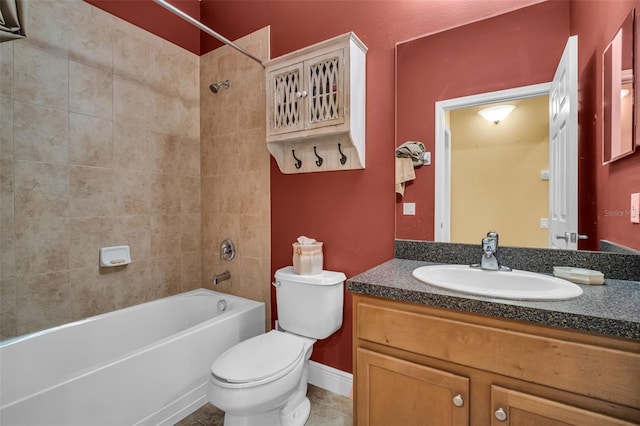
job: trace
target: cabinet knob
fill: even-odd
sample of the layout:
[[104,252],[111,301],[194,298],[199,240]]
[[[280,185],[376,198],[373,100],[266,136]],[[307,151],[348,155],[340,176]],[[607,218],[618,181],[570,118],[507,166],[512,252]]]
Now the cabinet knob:
[[307,96],[307,92],[305,91],[300,91],[296,92],[296,98],[300,98],[305,97]]
[[459,394],[456,394],[452,399],[453,404],[457,407],[461,407],[464,405],[464,401],[463,397]]
[[507,415],[505,411],[500,406],[494,413],[495,416],[497,420],[502,422],[506,421],[507,417]]

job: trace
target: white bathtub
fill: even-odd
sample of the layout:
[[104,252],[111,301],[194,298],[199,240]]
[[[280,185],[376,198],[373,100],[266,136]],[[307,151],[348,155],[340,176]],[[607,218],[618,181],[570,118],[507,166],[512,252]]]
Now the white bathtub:
[[206,387],[212,362],[222,352],[238,342],[264,332],[265,307],[262,303],[204,289],[200,289],[90,318],[6,341],[0,343],[0,426],[32,425],[37,426],[79,426],[172,425],[206,403]]

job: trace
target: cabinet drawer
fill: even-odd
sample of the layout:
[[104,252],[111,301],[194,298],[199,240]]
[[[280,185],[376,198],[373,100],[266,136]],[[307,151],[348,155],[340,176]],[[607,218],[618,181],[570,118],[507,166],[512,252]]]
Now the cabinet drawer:
[[469,323],[467,314],[439,316],[438,310],[426,307],[418,312],[395,309],[384,301],[374,304],[368,300],[357,303],[356,338],[363,340],[535,383],[636,408],[640,407],[640,356],[637,350],[630,352],[608,348],[604,338],[601,346],[557,339],[541,335],[538,331],[546,328],[537,326],[527,326],[526,333],[507,329],[509,321],[504,320],[505,328]]

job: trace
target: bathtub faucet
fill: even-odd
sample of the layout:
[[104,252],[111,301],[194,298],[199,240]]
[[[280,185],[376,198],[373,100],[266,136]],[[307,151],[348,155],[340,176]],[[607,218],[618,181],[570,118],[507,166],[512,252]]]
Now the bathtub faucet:
[[231,275],[229,271],[226,271],[220,274],[214,275],[212,282],[215,286],[216,285],[223,281],[228,280],[231,278]]

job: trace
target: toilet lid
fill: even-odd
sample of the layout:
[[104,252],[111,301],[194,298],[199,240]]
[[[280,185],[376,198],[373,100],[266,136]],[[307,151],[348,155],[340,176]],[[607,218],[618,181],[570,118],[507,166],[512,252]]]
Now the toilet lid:
[[297,361],[304,355],[304,344],[302,339],[285,333],[273,330],[265,334],[260,335],[241,342],[227,350],[215,360],[211,368],[213,375],[230,383],[243,383],[259,381],[272,377],[276,378],[285,374],[295,366]]

